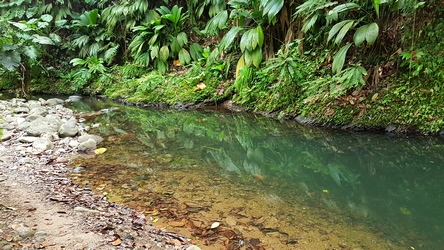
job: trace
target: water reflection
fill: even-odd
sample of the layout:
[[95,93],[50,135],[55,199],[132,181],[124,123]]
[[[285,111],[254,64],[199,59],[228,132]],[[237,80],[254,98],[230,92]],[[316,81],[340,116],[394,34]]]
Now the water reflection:
[[[118,136],[126,138],[128,156],[119,155],[118,159],[130,167],[137,166],[137,158],[147,154],[155,154],[166,155],[166,162],[171,166],[186,164],[184,158],[209,164],[216,164],[220,169],[220,174],[241,185],[244,179],[254,177],[259,183],[258,187],[269,193],[264,197],[266,203],[296,201],[304,206],[315,207],[333,212],[350,218],[350,224],[364,224],[373,231],[404,247],[413,246],[417,249],[438,249],[443,246],[444,200],[442,190],[444,190],[443,171],[444,145],[442,139],[433,137],[394,137],[376,134],[348,133],[303,127],[293,123],[282,123],[260,117],[219,112],[179,112],[171,110],[147,110],[130,107],[122,107],[118,110],[95,117],[88,122],[103,124],[95,131],[110,138]],[[75,107],[89,112],[117,104],[95,101],[79,103]]]

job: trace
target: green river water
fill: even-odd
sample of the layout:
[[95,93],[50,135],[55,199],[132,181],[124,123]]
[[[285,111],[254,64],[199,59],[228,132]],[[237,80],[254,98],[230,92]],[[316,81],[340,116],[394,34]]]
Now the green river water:
[[105,153],[77,158],[72,165],[84,170],[72,175],[80,185],[91,185],[98,193],[103,193],[110,200],[133,207],[144,213],[159,228],[182,233],[204,249],[444,249],[444,139],[439,137],[405,136],[393,136],[382,134],[335,131],[303,126],[290,122],[281,122],[264,117],[220,111],[186,111],[147,109],[123,106],[109,101],[91,99],[74,104],[71,108],[87,113],[106,108],[119,107],[111,112],[93,116],[85,115],[88,125],[98,124],[90,132],[106,138],[100,146],[108,149]]

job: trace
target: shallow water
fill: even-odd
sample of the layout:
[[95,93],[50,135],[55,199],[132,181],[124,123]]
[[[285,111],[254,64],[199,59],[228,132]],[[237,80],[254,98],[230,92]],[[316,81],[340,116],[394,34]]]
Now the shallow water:
[[[75,159],[73,167],[83,166],[86,170],[73,175],[79,183],[91,186],[113,201],[126,204],[142,211],[159,227],[184,233],[204,249],[238,249],[243,246],[257,249],[444,249],[444,168],[444,139],[435,137],[400,137],[378,134],[342,132],[305,127],[291,122],[280,122],[262,117],[218,111],[194,111],[152,110],[123,106],[103,100],[87,100],[72,106],[79,111],[90,112],[105,108],[116,107],[120,109],[95,116],[86,116],[89,124],[101,124],[92,131],[106,138],[100,146],[107,148],[106,153]],[[220,226],[211,229],[214,222],[219,222]]]

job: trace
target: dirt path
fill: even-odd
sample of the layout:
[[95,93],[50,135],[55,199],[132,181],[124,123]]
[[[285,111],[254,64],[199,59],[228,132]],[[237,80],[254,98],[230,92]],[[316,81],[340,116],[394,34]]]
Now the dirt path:
[[5,180],[0,183],[0,204],[1,218],[0,229],[2,230],[0,236],[3,239],[0,243],[4,249],[8,247],[25,247],[55,249],[112,249],[112,247],[107,245],[105,237],[84,227],[85,214],[73,211],[73,209],[55,202],[46,200],[45,195],[37,188],[17,181]]

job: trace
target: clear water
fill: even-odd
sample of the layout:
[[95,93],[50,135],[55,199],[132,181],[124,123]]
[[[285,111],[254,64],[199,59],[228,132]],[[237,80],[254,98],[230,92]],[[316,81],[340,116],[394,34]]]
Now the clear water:
[[[262,117],[218,111],[184,111],[132,108],[101,100],[87,100],[72,107],[86,113],[105,108],[120,107],[115,111],[95,116],[88,116],[88,124],[101,123],[93,132],[105,137],[105,142],[101,145],[109,150],[103,154],[75,162],[76,166],[84,166],[87,171],[76,176],[80,183],[91,185],[103,192],[112,200],[130,205],[145,212],[157,221],[154,210],[173,202],[178,207],[191,201],[204,204],[205,208],[195,213],[185,213],[181,216],[163,216],[162,222],[166,225],[170,222],[168,229],[185,233],[183,224],[171,226],[171,220],[185,219],[207,223],[221,221],[228,228],[242,227],[237,229],[249,244],[257,244],[257,238],[265,249],[337,249],[341,248],[360,249],[444,249],[444,140],[438,137],[402,136],[392,136],[381,134],[341,132],[301,126],[292,122],[280,122]],[[170,200],[161,204],[145,197],[156,194],[162,199]],[[208,241],[200,244],[217,243],[231,249],[228,244],[231,239],[224,242]],[[150,194],[143,195],[143,190],[149,190]],[[278,232],[278,236],[274,235],[271,229]],[[233,217],[238,221],[233,223]]]

